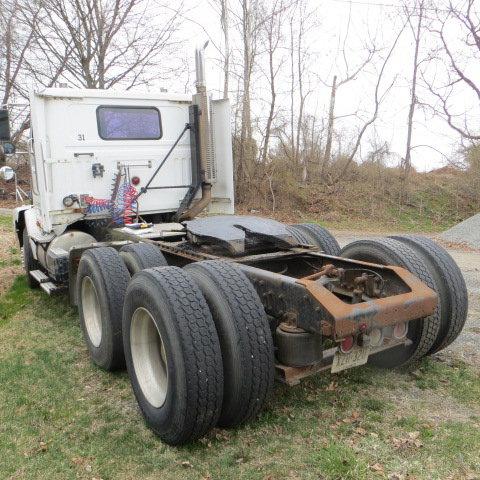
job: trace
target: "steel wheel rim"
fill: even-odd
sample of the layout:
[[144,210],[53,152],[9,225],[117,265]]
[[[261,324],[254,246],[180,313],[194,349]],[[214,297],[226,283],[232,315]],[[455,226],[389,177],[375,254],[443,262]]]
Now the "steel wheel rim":
[[82,288],[81,292],[82,298],[82,307],[84,322],[88,336],[91,342],[95,347],[99,347],[102,339],[102,331],[101,310],[97,292],[93,282],[89,276],[85,276],[82,281]]
[[149,311],[140,306],[133,314],[130,329],[130,342],[133,365],[136,377],[141,390],[146,399],[154,408],[159,408],[165,403],[168,387],[168,367],[165,348],[161,335]]

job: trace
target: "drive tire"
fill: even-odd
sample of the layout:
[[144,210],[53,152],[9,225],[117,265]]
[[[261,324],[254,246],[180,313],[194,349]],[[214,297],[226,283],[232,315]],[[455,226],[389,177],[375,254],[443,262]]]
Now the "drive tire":
[[23,238],[23,245],[22,250],[23,264],[25,271],[27,284],[31,289],[38,288],[39,284],[30,274],[31,271],[38,270],[40,266],[37,260],[33,257],[33,253],[31,247],[28,233],[26,228],[24,228],[22,236]]
[[96,365],[105,370],[110,371],[124,368],[125,364],[122,333],[122,313],[124,299],[130,276],[124,263],[117,251],[111,247],[100,247],[86,250],[80,259],[76,284],[80,323],[86,343],[93,361]]
[[157,246],[147,243],[136,243],[123,246],[120,250],[120,254],[131,276],[144,269],[165,266],[169,265],[168,264],[165,257]]
[[339,256],[341,249],[337,241],[331,233],[326,228],[314,223],[305,223],[303,224],[295,224],[290,227],[297,230],[306,238],[308,244],[312,244],[319,247],[326,255]]
[[[344,247],[341,252],[342,257],[385,265],[391,265],[403,267],[415,275],[430,288],[438,293],[438,287],[430,273],[427,265],[410,247],[396,240],[388,238],[377,238],[379,239],[361,240],[355,241]],[[413,343],[408,346],[401,345],[370,356],[369,363],[375,366],[385,368],[394,368],[408,365],[427,355],[434,343],[440,329],[441,319],[441,303],[438,303],[434,313],[430,316],[408,322],[408,331],[407,336]]]
[[222,261],[208,260],[187,265],[184,269],[201,290],[211,311],[218,335],[222,352],[224,375],[224,389],[222,409],[218,424],[224,427],[232,427],[242,424],[255,417],[263,407],[273,387],[274,373],[274,355],[273,340],[267,317],[259,296],[247,277],[238,267]]
[[435,353],[447,347],[458,337],[466,322],[468,309],[468,293],[464,278],[458,266],[448,252],[429,238],[413,235],[399,235],[390,237],[411,247],[423,260],[427,266],[438,287],[439,301],[442,305],[442,314],[440,330],[429,354]]
[[[220,414],[223,392],[223,372],[220,346],[214,323],[205,299],[200,290],[184,271],[177,267],[160,267],[141,271],[132,278],[126,294],[123,318],[124,343],[126,362],[134,394],[147,425],[165,442],[171,445],[181,445],[199,438],[216,425]],[[136,323],[145,310],[149,314],[148,321],[151,335],[142,336]],[[162,385],[154,381],[159,376],[149,376],[149,368],[159,364],[167,380]],[[162,356],[150,347],[152,336],[160,340]],[[143,371],[142,366],[148,367]]]
[[294,226],[290,225],[286,225],[286,229],[290,234],[299,244],[308,245],[310,242],[309,238],[299,229]]

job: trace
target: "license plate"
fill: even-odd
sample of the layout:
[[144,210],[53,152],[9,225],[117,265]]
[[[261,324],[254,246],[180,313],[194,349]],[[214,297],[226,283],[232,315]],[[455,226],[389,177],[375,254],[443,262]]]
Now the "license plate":
[[334,373],[350,368],[362,365],[367,363],[368,358],[370,351],[370,347],[364,347],[354,346],[350,352],[345,354],[338,350],[335,352],[333,361],[332,363],[331,372]]

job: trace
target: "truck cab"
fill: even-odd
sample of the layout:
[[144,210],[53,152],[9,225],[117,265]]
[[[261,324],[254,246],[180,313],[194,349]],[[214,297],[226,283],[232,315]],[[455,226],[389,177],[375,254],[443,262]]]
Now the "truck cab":
[[[33,217],[43,233],[59,235],[75,222],[102,217],[101,203],[111,200],[115,188],[129,184],[132,191],[140,192],[190,121],[196,105],[189,95],[164,93],[156,94],[136,93],[105,90],[77,90],[51,88],[31,94],[32,140],[31,157],[33,206],[31,212],[23,214]],[[160,214],[166,219],[172,218],[189,192],[198,187],[198,145],[195,139],[195,129],[191,128],[184,132],[168,159],[145,193],[138,199],[135,214],[147,217]],[[212,186],[212,200],[208,206],[208,212],[229,214],[234,212],[232,163],[229,104],[227,100],[207,100],[211,122],[208,126],[209,171],[205,173]]]

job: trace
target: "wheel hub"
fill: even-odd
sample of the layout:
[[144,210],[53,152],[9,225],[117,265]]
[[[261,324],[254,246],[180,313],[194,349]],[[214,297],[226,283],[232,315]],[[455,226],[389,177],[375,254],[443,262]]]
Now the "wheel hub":
[[150,312],[141,306],[133,313],[130,332],[131,351],[134,369],[140,387],[146,399],[153,407],[158,408],[164,404],[166,399],[168,387],[168,368],[165,348],[163,340]]
[[102,333],[101,310],[95,285],[89,276],[85,276],[82,281],[82,288],[81,292],[82,298],[82,306],[85,326],[90,340],[95,347],[99,347],[102,339]]

